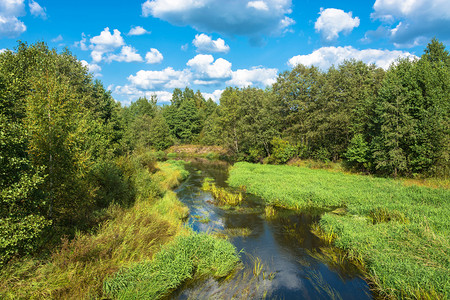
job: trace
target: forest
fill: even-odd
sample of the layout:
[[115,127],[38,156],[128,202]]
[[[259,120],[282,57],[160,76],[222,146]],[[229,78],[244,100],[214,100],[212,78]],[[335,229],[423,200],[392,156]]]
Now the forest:
[[[29,45],[20,41],[15,49],[0,53],[0,279],[0,297],[49,297],[53,298],[78,297],[61,279],[52,287],[42,288],[50,283],[43,279],[32,287],[24,288],[21,282],[36,271],[49,281],[52,273],[64,272],[71,260],[80,268],[98,268],[97,256],[115,261],[80,284],[82,296],[100,297],[108,292],[118,297],[113,287],[103,286],[102,280],[125,265],[139,261],[139,245],[131,246],[115,259],[114,249],[122,246],[113,243],[113,220],[123,220],[122,226],[139,226],[145,217],[138,215],[137,204],[143,206],[143,199],[157,199],[147,209],[154,214],[147,222],[156,222],[154,228],[167,226],[167,237],[162,232],[156,237],[142,235],[147,239],[156,239],[161,245],[174,240],[188,248],[190,241],[177,236],[189,236],[181,224],[187,209],[172,199],[171,189],[186,176],[178,162],[164,162],[169,147],[176,145],[192,145],[220,146],[227,150],[228,161],[280,165],[300,160],[341,163],[347,171],[379,177],[406,178],[438,178],[448,180],[450,171],[450,54],[443,43],[433,38],[418,59],[398,59],[387,71],[352,59],[326,70],[300,65],[279,74],[275,83],[265,89],[228,87],[223,92],[218,103],[189,88],[174,89],[170,104],[160,105],[156,96],[139,98],[128,106],[122,106],[69,50],[59,53],[42,42]],[[215,274],[220,277],[228,273],[236,263],[236,248],[193,234],[193,243],[228,249],[227,254],[208,264],[226,265],[226,271],[206,270],[204,274]],[[156,246],[144,254],[150,259],[162,249]],[[159,297],[178,284],[163,288],[151,297]],[[171,219],[158,210],[170,204]],[[134,221],[126,220],[125,215],[133,210]],[[93,240],[96,232],[104,235],[104,240]],[[166,247],[162,253],[179,251]],[[131,247],[135,256],[125,254]],[[49,264],[58,265],[58,272]]]

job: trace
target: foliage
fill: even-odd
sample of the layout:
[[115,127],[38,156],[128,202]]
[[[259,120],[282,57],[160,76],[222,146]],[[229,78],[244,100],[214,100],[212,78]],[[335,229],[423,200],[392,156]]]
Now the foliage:
[[276,137],[272,139],[271,143],[272,149],[272,154],[270,157],[270,161],[275,164],[284,164],[289,160],[295,156],[297,155],[297,151],[296,147],[290,144],[289,142]]

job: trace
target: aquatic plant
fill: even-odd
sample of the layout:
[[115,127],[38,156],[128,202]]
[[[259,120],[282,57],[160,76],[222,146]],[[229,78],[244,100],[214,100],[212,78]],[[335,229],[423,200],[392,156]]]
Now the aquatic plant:
[[219,204],[220,205],[225,205],[236,206],[240,204],[243,200],[243,195],[241,192],[237,193],[234,193],[223,188],[216,186],[216,185],[211,178],[205,178],[202,185],[202,190],[210,192],[214,198]]

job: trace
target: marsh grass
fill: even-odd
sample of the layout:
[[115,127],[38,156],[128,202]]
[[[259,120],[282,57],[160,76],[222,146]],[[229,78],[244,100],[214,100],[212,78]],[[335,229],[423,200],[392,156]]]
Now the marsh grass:
[[263,263],[261,259],[245,252],[244,255],[248,256],[250,262],[249,265],[245,266],[241,263],[235,270],[226,277],[221,280],[208,280],[192,288],[188,288],[184,291],[188,294],[188,299],[265,299],[271,297],[272,285],[272,280],[276,277],[276,273],[267,271],[267,266]]
[[231,244],[224,240],[218,239],[206,234],[196,234],[180,237],[157,253],[152,261],[138,263],[128,268],[123,268],[113,276],[105,280],[103,287],[105,294],[113,298],[126,299],[157,299],[166,296],[183,282],[189,279],[210,277],[220,278],[225,276],[231,272],[235,267],[239,260],[236,250]]
[[244,163],[236,163],[230,170],[229,184],[235,187],[244,186],[248,192],[262,197],[270,205],[283,206],[289,208],[306,210],[316,208],[328,211],[322,215],[320,222],[312,227],[312,231],[324,240],[346,251],[349,258],[360,261],[360,265],[365,267],[366,273],[377,293],[386,298],[431,299],[450,298],[450,248],[449,244],[450,230],[450,191],[446,189],[412,185],[407,187],[403,181],[312,169],[302,167],[259,165]]
[[224,205],[235,206],[240,205],[243,200],[243,196],[242,192],[234,193],[224,188],[218,187],[213,181],[213,179],[209,178],[205,178],[202,185],[202,190],[210,192],[211,194],[218,203],[220,205]]

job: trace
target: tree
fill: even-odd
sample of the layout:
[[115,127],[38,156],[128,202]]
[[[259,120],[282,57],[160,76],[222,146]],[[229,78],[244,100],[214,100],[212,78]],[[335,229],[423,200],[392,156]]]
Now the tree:
[[42,168],[45,179],[42,188],[49,204],[47,214],[48,218],[61,222],[71,222],[78,219],[85,219],[92,206],[93,187],[84,179],[91,164],[85,141],[88,126],[85,112],[80,102],[74,86],[70,85],[70,78],[55,72],[55,62],[51,56],[41,61],[42,71],[35,73],[31,82],[32,93],[26,97],[26,115],[25,124],[30,134],[29,137],[28,152],[35,167]]
[[378,126],[377,133],[372,142],[372,146],[375,168],[385,173],[391,174],[395,177],[400,174],[406,174],[410,172],[408,158],[408,146],[412,143],[415,138],[414,124],[415,120],[410,115],[411,104],[418,95],[417,90],[409,88],[409,84],[415,84],[411,77],[413,76],[413,70],[416,63],[406,59],[401,59],[389,71],[386,76],[377,98],[377,107],[375,113],[376,122]]

